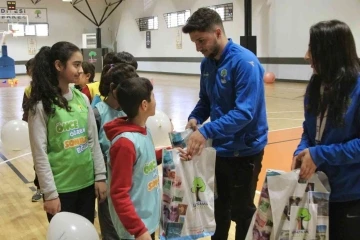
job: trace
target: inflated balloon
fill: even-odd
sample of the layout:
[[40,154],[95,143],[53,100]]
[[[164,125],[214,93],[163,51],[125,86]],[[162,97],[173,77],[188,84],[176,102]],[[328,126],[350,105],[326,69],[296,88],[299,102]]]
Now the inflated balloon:
[[61,239],[72,240],[99,240],[99,236],[93,224],[89,220],[82,216],[74,213],[66,212],[61,212],[54,215],[50,222],[47,233],[47,240],[57,240]]
[[170,140],[169,138],[169,134],[172,130],[172,125],[170,119],[164,112],[156,110],[156,112],[154,116],[149,117],[146,123],[146,125],[150,130],[153,140],[154,144],[156,148],[161,147],[166,147],[171,146]]
[[2,127],[1,134],[1,139],[3,147],[6,149],[17,151],[22,150],[28,147],[30,143],[29,139],[28,126],[27,122],[20,120],[11,120],[3,125]]
[[274,73],[270,72],[266,72],[264,76],[264,82],[267,83],[274,83],[276,78]]

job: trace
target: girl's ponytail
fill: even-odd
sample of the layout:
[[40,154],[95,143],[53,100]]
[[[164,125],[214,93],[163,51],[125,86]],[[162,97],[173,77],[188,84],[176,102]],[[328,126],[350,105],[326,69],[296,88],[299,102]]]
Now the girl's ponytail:
[[43,108],[46,114],[49,115],[53,114],[55,111],[54,105],[64,108],[68,111],[70,111],[67,100],[62,96],[61,89],[58,87],[59,83],[57,73],[55,66],[55,61],[59,60],[65,67],[67,62],[75,51],[80,51],[78,47],[71,43],[67,42],[59,42],[50,47],[42,47],[35,57],[35,63],[33,67],[31,86],[31,92],[30,97],[28,101],[25,105],[25,111],[30,111],[35,112],[35,107],[40,100],[43,104]]

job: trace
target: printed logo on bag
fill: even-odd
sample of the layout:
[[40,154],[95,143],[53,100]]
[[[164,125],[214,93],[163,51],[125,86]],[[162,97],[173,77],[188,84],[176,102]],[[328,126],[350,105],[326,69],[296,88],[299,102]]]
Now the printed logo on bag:
[[201,200],[199,194],[201,192],[205,192],[206,188],[206,185],[204,181],[201,177],[195,177],[193,181],[193,188],[192,186],[191,191],[195,194],[196,198],[196,203],[194,203],[193,207],[202,206],[207,206],[208,204],[208,203]]
[[304,222],[309,222],[311,219],[311,215],[309,211],[309,209],[305,208],[300,208],[297,215],[297,230],[305,230],[306,228],[304,226]]
[[193,182],[193,187],[191,189],[192,192],[196,194],[196,202],[201,201],[200,196],[199,198],[199,193],[202,192],[204,192],[206,190],[206,186],[202,178],[198,177],[195,177],[194,181]]

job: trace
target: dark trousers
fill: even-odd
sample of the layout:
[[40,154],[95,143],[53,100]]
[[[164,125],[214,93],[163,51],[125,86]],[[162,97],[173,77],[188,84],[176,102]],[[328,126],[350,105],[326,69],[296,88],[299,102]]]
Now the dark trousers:
[[360,200],[354,200],[356,201],[342,202],[331,202],[329,205],[329,240],[356,240],[360,239]]
[[[40,189],[40,187],[38,179],[36,172],[37,171],[35,171],[35,174],[34,185],[38,188],[36,189]],[[35,167],[34,165],[34,171],[35,169]]]
[[264,152],[262,151],[254,156],[240,157],[216,157],[216,164],[215,173],[218,197],[215,201],[215,212],[216,230],[212,240],[224,240],[228,239],[228,233],[232,219],[232,221],[236,222],[236,229],[235,240],[244,240],[248,231],[253,215],[256,211],[256,207],[254,203],[254,199],[258,177],[262,166],[261,164]]
[[[151,234],[151,236],[152,240],[155,240],[155,233]],[[127,239],[120,239],[123,240],[129,240]]]
[[[94,223],[95,205],[95,191],[94,184],[90,186],[77,191],[66,193],[59,193],[59,196],[61,204],[61,211],[67,212],[71,212],[82,216],[86,218],[92,223]],[[49,222],[52,220],[53,215],[47,213],[47,217]]]
[[108,199],[107,199],[103,202],[98,204],[98,211],[99,223],[101,231],[102,239],[105,240],[118,240],[120,239],[113,225],[109,210]]

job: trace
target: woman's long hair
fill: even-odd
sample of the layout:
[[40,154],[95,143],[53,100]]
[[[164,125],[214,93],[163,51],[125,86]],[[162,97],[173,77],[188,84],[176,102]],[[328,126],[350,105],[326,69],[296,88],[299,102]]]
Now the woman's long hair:
[[39,52],[35,57],[35,63],[32,70],[31,92],[30,97],[25,106],[25,111],[30,111],[35,112],[35,106],[40,101],[42,102],[44,111],[48,115],[54,114],[55,110],[54,105],[64,108],[68,111],[70,111],[67,100],[62,95],[60,87],[59,89],[58,73],[55,67],[55,61],[58,60],[66,67],[67,62],[75,52],[81,51],[78,47],[71,43],[67,42],[59,42],[50,47],[42,47]]
[[[355,86],[359,74],[360,68],[359,59],[356,52],[356,48],[353,35],[347,24],[337,20],[318,22],[310,28],[310,33],[309,52],[311,56],[313,67],[315,71],[311,78],[306,93],[308,100],[304,110],[316,115],[323,113],[328,107],[328,113],[327,117],[334,126],[339,126],[343,124],[343,119],[348,107],[350,99],[350,95]],[[322,98],[320,92],[321,84],[326,87]]]

